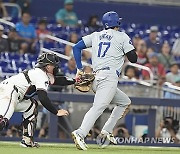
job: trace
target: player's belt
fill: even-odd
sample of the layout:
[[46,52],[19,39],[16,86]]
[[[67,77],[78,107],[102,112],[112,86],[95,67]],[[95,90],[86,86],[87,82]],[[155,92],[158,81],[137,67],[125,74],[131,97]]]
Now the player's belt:
[[95,73],[99,72],[97,71],[106,70],[110,70],[110,67],[106,67],[99,69],[93,72]]
[[[106,67],[99,69],[93,72],[94,73],[96,73],[101,70],[110,70],[110,67]],[[120,75],[120,71],[119,73],[116,69],[116,73],[119,78]]]

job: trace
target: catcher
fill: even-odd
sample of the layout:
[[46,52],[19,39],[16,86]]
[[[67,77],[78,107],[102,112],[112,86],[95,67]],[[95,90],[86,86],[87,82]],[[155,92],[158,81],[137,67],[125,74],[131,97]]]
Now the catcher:
[[69,85],[74,84],[75,80],[73,79],[68,79],[65,77],[59,77],[58,74],[59,67],[58,66],[59,62],[59,58],[54,54],[48,53],[44,53],[38,57],[36,65],[34,69],[28,70],[13,76],[5,80],[0,83],[0,122],[0,131],[8,127],[9,121],[15,111],[18,112],[23,112],[23,123],[22,121],[23,129],[23,137],[20,145],[24,147],[39,147],[39,144],[33,140],[34,131],[36,126],[37,116],[37,109],[38,104],[34,97],[32,96],[37,95],[42,105],[49,111],[55,115],[60,116],[66,116],[69,114],[68,111],[62,109],[58,110],[52,105],[50,100],[47,95],[47,90],[49,85],[53,84],[60,85]]

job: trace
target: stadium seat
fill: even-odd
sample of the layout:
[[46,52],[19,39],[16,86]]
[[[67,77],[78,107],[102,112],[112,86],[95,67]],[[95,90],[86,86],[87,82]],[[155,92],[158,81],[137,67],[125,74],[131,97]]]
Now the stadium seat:
[[56,24],[56,20],[53,18],[49,18],[48,21],[49,22],[47,23]]
[[36,24],[38,23],[38,19],[35,17],[31,17],[31,21],[30,22],[35,25]]
[[43,43],[43,47],[48,49],[55,48],[54,41],[44,41]]
[[2,73],[17,73],[17,70],[15,70],[8,68],[2,68]]
[[33,55],[35,54],[26,54],[28,53],[24,54],[24,58],[25,57],[27,61],[32,62],[33,61],[37,61],[38,54],[37,56],[37,54]]
[[9,60],[21,61],[20,60],[20,55],[17,53],[9,53],[8,56],[9,56]]
[[0,66],[6,68],[8,66],[8,62],[2,61],[0,61]]
[[0,60],[3,61],[9,62],[9,52],[2,52],[0,55]]

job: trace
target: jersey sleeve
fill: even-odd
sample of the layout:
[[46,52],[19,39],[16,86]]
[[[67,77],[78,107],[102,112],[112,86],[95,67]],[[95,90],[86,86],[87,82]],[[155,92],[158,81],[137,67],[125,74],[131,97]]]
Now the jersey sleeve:
[[132,42],[128,35],[125,33],[124,32],[123,46],[123,50],[124,54],[125,54],[134,49],[135,49],[133,45],[132,46]]
[[47,76],[46,75],[42,73],[43,74],[38,73],[40,74],[36,75],[35,80],[35,85],[37,90],[43,90],[47,91],[49,85],[49,81]]
[[92,46],[92,42],[93,36],[94,33],[91,34],[83,37],[82,38],[82,39],[84,42],[87,48]]

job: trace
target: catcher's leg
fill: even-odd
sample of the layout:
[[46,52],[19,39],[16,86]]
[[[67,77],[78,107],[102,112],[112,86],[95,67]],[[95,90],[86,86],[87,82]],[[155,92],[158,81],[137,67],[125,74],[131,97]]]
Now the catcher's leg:
[[18,94],[17,93],[12,86],[8,86],[6,83],[6,85],[2,85],[0,88],[0,131],[1,131],[6,128],[7,128],[9,124],[9,120],[14,112],[14,107],[15,107],[18,100],[17,101],[18,96],[17,96]]
[[123,92],[117,88],[116,94],[115,95],[111,103],[116,104],[118,105],[113,109],[113,110],[109,118],[102,129],[102,130],[106,130],[107,132],[112,133],[113,129],[115,126],[118,120],[124,117],[128,111],[131,103],[131,101],[127,95]]
[[20,145],[23,147],[39,147],[39,144],[35,142],[34,143],[33,137],[36,126],[37,120],[38,111],[37,110],[38,103],[37,102],[34,98],[32,98],[28,100],[25,100],[18,105],[16,109],[16,111],[23,112],[24,112],[23,115],[23,123],[22,121],[23,129],[23,136],[22,141]]

